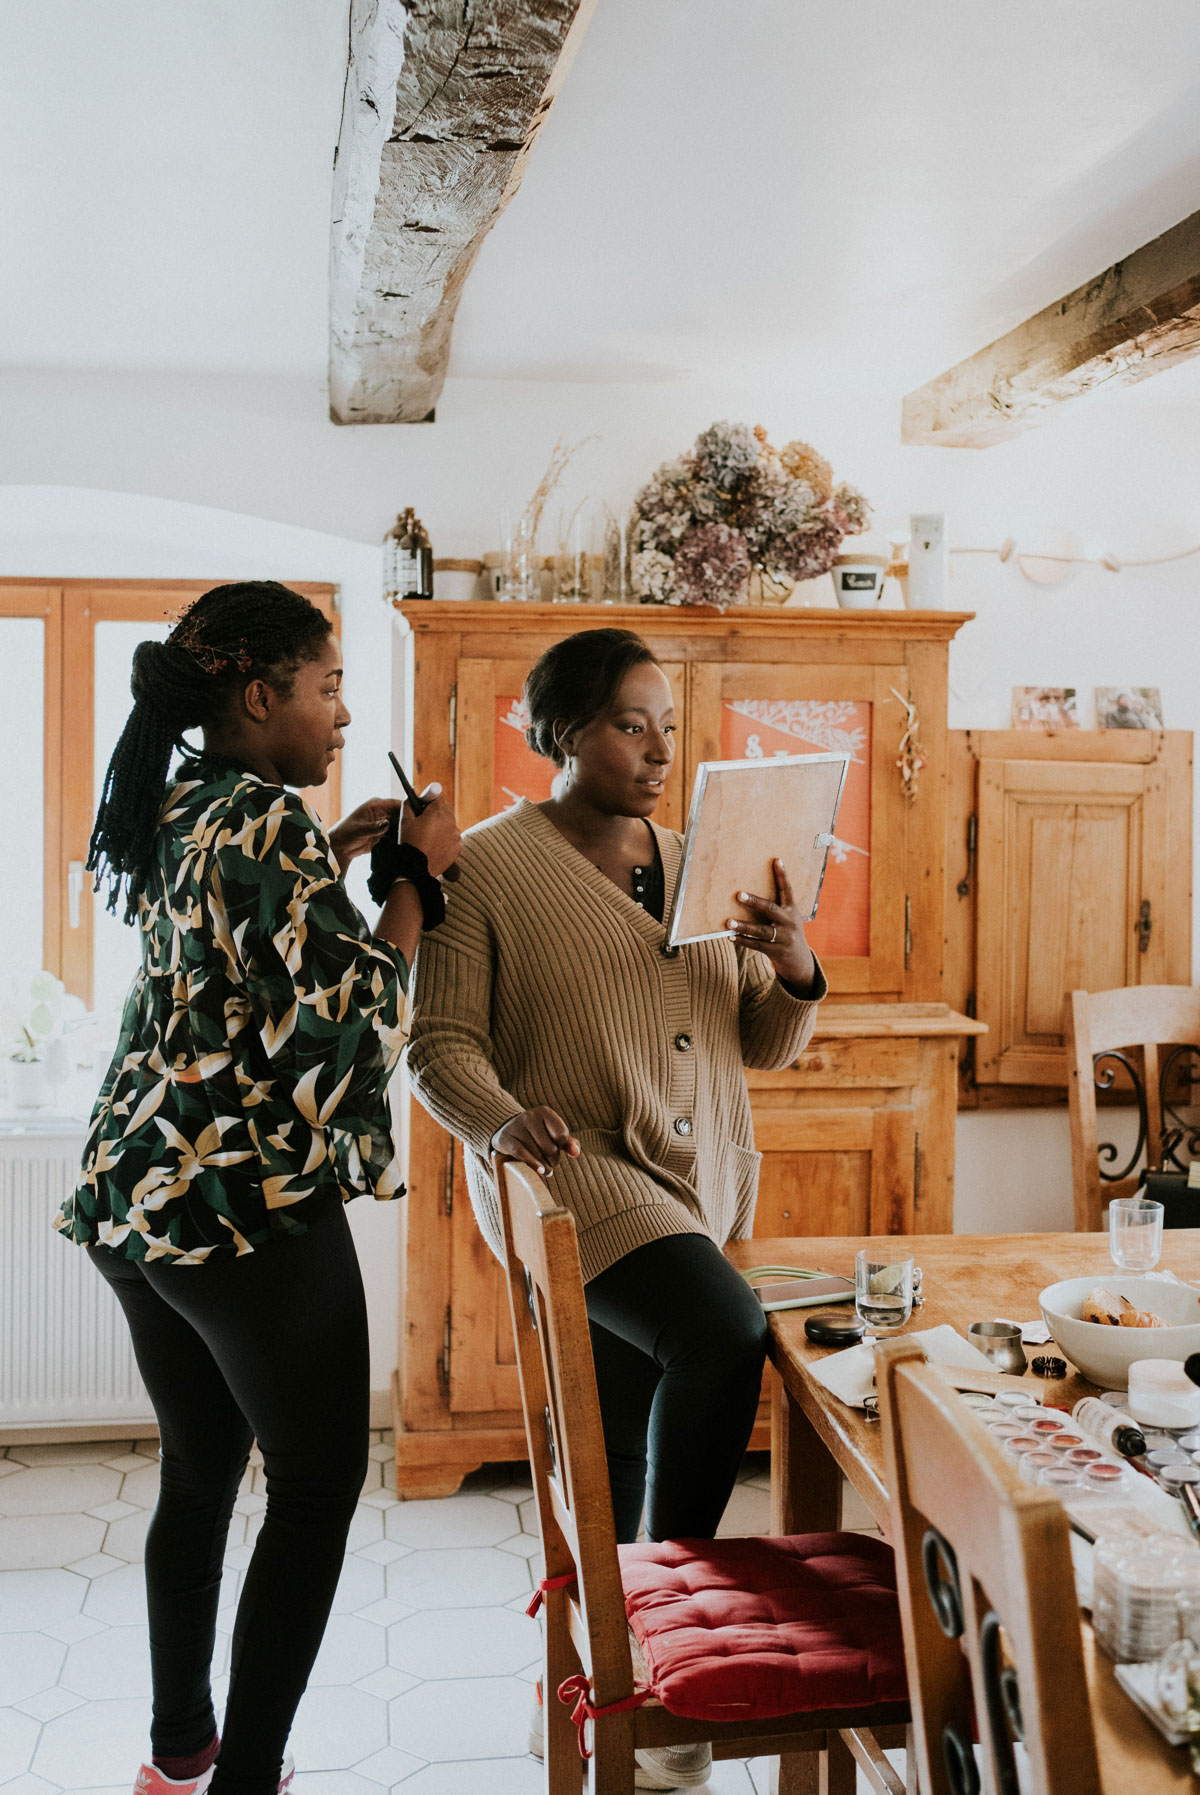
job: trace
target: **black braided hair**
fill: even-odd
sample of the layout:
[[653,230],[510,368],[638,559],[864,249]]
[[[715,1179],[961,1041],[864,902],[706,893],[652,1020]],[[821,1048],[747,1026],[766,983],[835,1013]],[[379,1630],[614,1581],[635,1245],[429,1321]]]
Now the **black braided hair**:
[[578,632],[559,641],[543,653],[527,677],[523,693],[532,719],[524,737],[532,751],[562,767],[567,756],[555,731],[556,721],[566,719],[566,735],[596,719],[610,704],[627,672],[639,664],[660,664],[648,643],[634,632],[610,627]]
[[155,836],[175,748],[187,749],[183,731],[218,722],[234,694],[254,679],[265,679],[284,697],[289,696],[297,667],[318,655],[331,630],[327,617],[308,599],[275,581],[242,581],[216,587],[196,599],[164,642],[142,641],[135,650],[130,682],[134,705],[110,759],[89,846],[86,868],[95,874],[95,890],[108,878],[107,908],[115,913],[124,883],[125,922],[133,922],[152,864]]

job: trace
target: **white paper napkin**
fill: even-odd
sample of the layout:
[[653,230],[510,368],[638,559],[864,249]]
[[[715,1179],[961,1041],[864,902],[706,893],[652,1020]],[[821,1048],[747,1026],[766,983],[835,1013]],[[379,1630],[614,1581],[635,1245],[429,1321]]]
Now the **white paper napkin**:
[[[875,1354],[872,1344],[864,1342],[811,1363],[810,1370],[816,1380],[849,1406],[863,1407],[865,1398],[875,1389]],[[987,1358],[974,1347],[948,1323],[903,1337],[921,1342],[930,1363],[968,1367],[973,1370],[995,1370]]]

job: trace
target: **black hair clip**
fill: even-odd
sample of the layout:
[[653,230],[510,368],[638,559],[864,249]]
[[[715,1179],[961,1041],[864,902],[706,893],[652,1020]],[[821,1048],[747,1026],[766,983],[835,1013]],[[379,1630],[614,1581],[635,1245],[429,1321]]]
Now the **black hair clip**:
[[1067,1366],[1064,1360],[1053,1356],[1043,1355],[1033,1357],[1031,1367],[1034,1374],[1040,1377],[1057,1380],[1065,1378],[1067,1374]]

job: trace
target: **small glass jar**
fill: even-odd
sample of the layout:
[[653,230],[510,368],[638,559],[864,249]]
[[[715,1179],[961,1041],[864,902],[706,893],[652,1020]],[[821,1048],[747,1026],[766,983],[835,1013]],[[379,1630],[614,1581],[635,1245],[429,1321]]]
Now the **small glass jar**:
[[1200,1486],[1200,1468],[1188,1461],[1180,1463],[1172,1463],[1162,1468],[1158,1475],[1160,1485],[1168,1494],[1177,1495],[1184,1485]]
[[1041,1471],[1058,1465],[1054,1455],[1045,1450],[1034,1450],[1024,1454],[1019,1462],[1018,1469],[1023,1480],[1031,1484],[1038,1483]]
[[1079,1487],[1079,1472],[1074,1468],[1061,1461],[1054,1462],[1039,1469],[1037,1484],[1041,1487],[1048,1487],[1060,1492]]
[[1100,1400],[1113,1408],[1124,1411],[1129,1407],[1128,1391],[1105,1391],[1100,1393]]
[[1092,1494],[1112,1494],[1128,1489],[1131,1474],[1123,1467],[1102,1459],[1098,1462],[1082,1467],[1080,1473],[1080,1487]]
[[[1047,1439],[1061,1432],[1069,1431],[1066,1421],[1061,1418],[1043,1413],[1038,1419],[1029,1421],[1026,1425],[1026,1431]],[[1075,1438],[1078,1442],[1081,1437],[1076,1435]]]
[[1066,1454],[1064,1462],[1081,1470],[1091,1464],[1106,1462],[1101,1452],[1096,1448],[1088,1446],[1072,1447]]
[[1022,1392],[1010,1390],[1001,1390],[994,1396],[994,1405],[998,1408],[1015,1412],[1023,1410],[1031,1406],[1026,1397]]
[[1084,1437],[1067,1430],[1046,1437],[1046,1448],[1061,1457],[1073,1451],[1085,1447]]
[[1030,1403],[1026,1400],[1015,1411],[1016,1417],[1023,1422],[1030,1422],[1045,1417],[1047,1411],[1043,1405]]
[[1189,1464],[1189,1456],[1179,1448],[1173,1445],[1147,1451],[1145,1458],[1146,1465],[1156,1473],[1171,1465]]
[[1019,1464],[1022,1458],[1028,1453],[1044,1450],[1042,1442],[1038,1437],[1027,1433],[1019,1433],[1005,1441],[1005,1450],[1010,1459]]
[[992,1438],[1002,1445],[1012,1438],[1019,1437],[1022,1431],[1019,1424],[1012,1422],[992,1424],[988,1430]]

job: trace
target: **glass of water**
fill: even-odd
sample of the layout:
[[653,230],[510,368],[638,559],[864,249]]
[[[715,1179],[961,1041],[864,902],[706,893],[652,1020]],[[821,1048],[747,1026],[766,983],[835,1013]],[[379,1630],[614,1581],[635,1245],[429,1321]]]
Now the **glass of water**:
[[1164,1206],[1160,1203],[1135,1196],[1111,1200],[1109,1207],[1109,1228],[1110,1254],[1116,1266],[1130,1272],[1149,1271],[1158,1263],[1162,1249]]
[[898,1253],[889,1254],[883,1248],[865,1248],[857,1252],[855,1262],[855,1306],[869,1336],[887,1335],[904,1326],[910,1318],[913,1304],[913,1259],[911,1255]]

